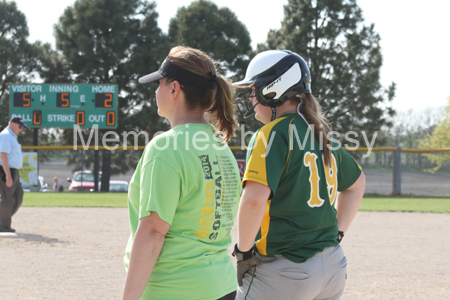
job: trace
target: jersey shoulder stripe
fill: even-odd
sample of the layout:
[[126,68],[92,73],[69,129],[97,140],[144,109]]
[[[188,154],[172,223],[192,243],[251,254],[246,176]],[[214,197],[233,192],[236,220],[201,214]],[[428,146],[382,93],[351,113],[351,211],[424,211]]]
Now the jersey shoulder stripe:
[[244,184],[247,180],[255,181],[264,185],[268,186],[267,178],[266,161],[266,154],[267,146],[270,140],[272,131],[275,125],[282,121],[286,119],[284,116],[283,118],[279,118],[267,124],[260,129],[257,134],[256,138],[252,147],[253,147],[250,157],[248,161],[242,183]]

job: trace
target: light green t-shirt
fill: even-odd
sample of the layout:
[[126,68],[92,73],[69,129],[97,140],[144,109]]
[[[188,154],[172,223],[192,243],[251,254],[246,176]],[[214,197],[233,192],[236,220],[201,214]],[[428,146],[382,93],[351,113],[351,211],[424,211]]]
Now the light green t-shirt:
[[236,290],[236,274],[230,258],[227,254],[227,249],[231,243],[230,233],[237,211],[241,188],[238,165],[228,145],[218,142],[218,138],[214,136],[214,128],[208,124],[184,124],[175,127],[153,139],[146,148],[130,183],[128,202],[131,234],[126,250],[125,265],[128,269],[131,247],[140,218],[150,215],[151,210],[157,212],[162,219],[171,225],[168,232],[160,255],[141,299],[209,299],[217,299]]

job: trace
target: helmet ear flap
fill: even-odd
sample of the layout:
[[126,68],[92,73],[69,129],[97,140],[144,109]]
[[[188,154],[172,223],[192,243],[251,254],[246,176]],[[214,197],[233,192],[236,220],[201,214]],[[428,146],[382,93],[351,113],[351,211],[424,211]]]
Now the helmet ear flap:
[[255,89],[255,95],[257,100],[261,105],[266,106],[270,106],[269,103],[271,102],[267,101],[270,99],[266,99],[266,98],[262,92],[262,91],[265,87],[264,85],[263,87]]

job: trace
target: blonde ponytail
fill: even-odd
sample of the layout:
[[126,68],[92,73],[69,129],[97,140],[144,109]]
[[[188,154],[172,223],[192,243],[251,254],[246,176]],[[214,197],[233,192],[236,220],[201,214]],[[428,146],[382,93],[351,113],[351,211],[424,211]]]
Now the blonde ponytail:
[[225,134],[224,140],[228,141],[235,135],[234,126],[238,125],[237,121],[234,118],[235,111],[235,107],[231,99],[233,99],[233,91],[229,82],[227,79],[221,76],[217,76],[215,80],[217,84],[217,91],[214,100],[215,100],[209,111],[214,117],[217,124],[218,130],[224,132]]
[[324,159],[326,165],[331,166],[331,153],[332,141],[327,137],[331,131],[331,127],[327,119],[323,115],[321,107],[317,99],[311,94],[307,93],[308,94],[301,94],[292,99],[293,102],[301,103],[300,107],[300,111],[305,118],[309,125],[313,125],[315,137],[322,141],[326,141],[325,145],[323,145],[323,149],[321,149],[323,153]]

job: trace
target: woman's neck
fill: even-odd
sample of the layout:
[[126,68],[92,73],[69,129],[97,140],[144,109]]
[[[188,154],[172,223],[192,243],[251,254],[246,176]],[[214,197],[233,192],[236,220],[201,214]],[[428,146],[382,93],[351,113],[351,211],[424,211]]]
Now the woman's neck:
[[177,109],[177,110],[173,112],[172,116],[168,119],[171,125],[171,129],[172,128],[176,126],[189,123],[193,123],[208,124],[208,123],[204,117],[204,113],[202,111],[196,110],[190,111],[186,109]]
[[276,118],[278,118],[282,116],[283,115],[291,113],[297,113],[297,108],[298,104],[292,104],[288,102],[283,105],[276,108]]

